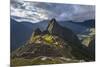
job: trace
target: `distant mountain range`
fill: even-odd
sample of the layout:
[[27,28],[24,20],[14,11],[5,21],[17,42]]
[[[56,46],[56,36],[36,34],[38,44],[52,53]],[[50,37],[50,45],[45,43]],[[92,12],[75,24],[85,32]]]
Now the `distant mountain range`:
[[[16,20],[12,19],[11,20],[11,51],[17,48],[21,45],[25,44],[25,43],[30,37],[33,31],[34,31],[38,28],[40,28],[41,31],[45,30],[48,25],[48,21],[50,20],[45,20],[37,23],[27,22],[17,22]],[[70,29],[76,34],[78,34],[87,30],[88,28],[96,26],[93,24],[95,24],[94,20],[87,20],[89,21],[79,22],[81,23],[69,21],[59,21],[58,23],[62,26]]]
[[17,48],[21,45],[25,44],[25,43],[30,37],[33,31],[39,27],[39,28],[43,30],[45,28],[44,26],[45,24],[38,23],[40,24],[36,23],[24,22],[18,22],[13,19],[12,18],[10,24],[11,22],[11,29],[10,27],[11,31],[11,51]]
[[73,23],[74,23],[78,24],[82,26],[89,27],[91,28],[92,26],[94,29],[95,25],[95,20],[93,19],[89,20],[85,20],[84,22],[74,22],[70,21]]
[[[11,34],[11,51],[17,48],[21,45],[25,44],[26,40],[28,40],[33,31],[33,27],[32,29],[33,25],[32,23],[20,23],[12,19],[11,20],[11,29],[10,27],[11,31],[9,32],[11,32],[10,36]],[[32,26],[32,27],[31,28],[31,26]]]

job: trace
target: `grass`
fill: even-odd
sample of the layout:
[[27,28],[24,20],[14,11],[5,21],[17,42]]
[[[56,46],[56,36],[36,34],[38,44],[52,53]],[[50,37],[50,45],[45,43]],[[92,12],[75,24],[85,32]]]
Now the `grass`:
[[56,64],[69,63],[77,63],[81,61],[78,60],[67,60],[67,58],[62,59],[59,57],[54,57],[56,58],[50,57],[46,58],[48,59],[42,60],[40,59],[43,57],[35,57],[37,58],[29,59],[19,58],[15,58],[11,60],[11,66],[23,66],[34,65],[38,65],[51,64]]
[[47,34],[43,36],[43,40],[44,39],[46,43],[52,44],[54,42],[53,37],[52,35]]
[[[17,57],[11,59],[11,65],[14,66],[21,66],[34,65],[47,64],[53,64],[66,63],[76,62],[78,61],[74,61],[72,60],[73,61],[68,61],[64,60],[63,62],[60,58],[50,58],[45,60],[41,60],[41,58],[40,57],[28,59],[20,58],[15,58]],[[35,43],[39,41],[39,40],[47,44],[48,45],[55,45],[53,46],[60,50],[61,54],[64,55],[63,57],[67,56],[65,55],[71,56],[68,54],[66,54],[66,50],[65,50],[61,47],[63,43],[60,43],[63,42],[63,41],[60,42],[59,40],[60,39],[56,40],[53,38],[56,37],[48,34],[42,36],[41,35],[37,35],[31,38],[30,43]],[[22,52],[27,50],[25,49],[26,50],[22,50]],[[26,47],[27,49],[30,47]],[[39,47],[38,44],[37,47]]]
[[23,66],[28,65],[32,65],[32,64],[31,60],[22,58],[13,58],[15,59],[11,59],[11,66]]
[[55,60],[50,59],[42,60],[40,58],[30,59],[19,58],[15,58],[11,60],[11,66],[21,66],[34,65],[47,64],[58,64],[62,62],[57,60],[53,59]]

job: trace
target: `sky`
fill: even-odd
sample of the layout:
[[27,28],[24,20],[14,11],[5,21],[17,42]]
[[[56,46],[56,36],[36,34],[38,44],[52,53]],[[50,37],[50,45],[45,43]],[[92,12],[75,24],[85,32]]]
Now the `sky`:
[[15,20],[20,22],[23,21],[29,21],[34,23],[44,20],[49,20],[53,18],[55,18],[59,21],[67,21],[71,20],[77,22],[82,22],[86,20],[93,19],[95,19],[95,6],[93,5],[86,5],[68,4],[52,3],[36,2],[32,2],[31,0],[31,2],[19,0],[11,0],[11,18],[15,19]]

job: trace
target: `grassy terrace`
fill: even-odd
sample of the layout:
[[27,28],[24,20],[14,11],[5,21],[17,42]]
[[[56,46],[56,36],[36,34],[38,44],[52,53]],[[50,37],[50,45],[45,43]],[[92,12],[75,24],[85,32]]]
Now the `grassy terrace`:
[[49,35],[51,34],[47,34],[42,36],[41,35],[37,35],[31,38],[30,42],[28,43],[43,43],[49,45],[53,45],[57,47],[62,47],[60,42],[57,40],[56,39],[58,38],[54,38],[58,36]]
[[28,59],[20,58],[16,58],[11,61],[11,65],[14,66],[22,66],[31,65],[35,65],[48,64],[54,64],[67,63],[74,63],[72,62],[77,63],[81,61],[77,60],[73,60],[71,59],[58,57],[55,58],[51,57],[53,58],[47,57],[49,58],[45,57],[47,58],[43,60],[44,57],[40,57],[42,56],[38,57],[37,57],[33,59]]

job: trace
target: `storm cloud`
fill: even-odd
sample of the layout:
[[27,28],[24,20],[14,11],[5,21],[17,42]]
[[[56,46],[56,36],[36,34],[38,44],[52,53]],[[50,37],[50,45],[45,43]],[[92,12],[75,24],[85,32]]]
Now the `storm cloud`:
[[75,4],[66,4],[52,3],[36,2],[32,2],[20,1],[12,0],[11,3],[11,16],[14,16],[21,17],[21,19],[17,19],[17,20],[21,20],[22,22],[22,20],[26,21],[24,20],[31,21],[29,20],[36,22],[34,21],[38,22],[36,21],[47,20],[52,18],[56,18],[57,20],[64,21],[66,20],[67,21],[69,20],[81,22],[85,20],[94,19],[95,19],[95,6],[93,5],[81,5],[77,4],[79,5]]

